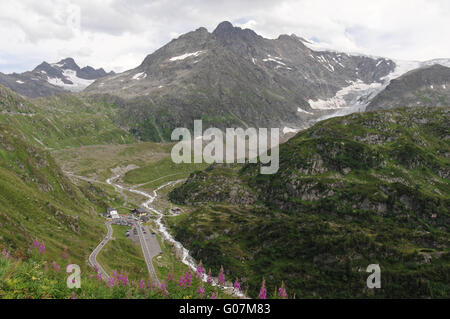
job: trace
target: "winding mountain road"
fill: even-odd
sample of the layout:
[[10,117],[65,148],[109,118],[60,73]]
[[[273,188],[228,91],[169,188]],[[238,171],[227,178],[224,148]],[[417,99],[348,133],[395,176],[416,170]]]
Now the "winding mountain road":
[[108,230],[107,235],[93,251],[90,255],[89,258],[89,264],[95,268],[95,266],[102,277],[102,278],[106,280],[110,278],[109,276],[99,263],[97,262],[97,258],[98,254],[107,242],[111,239],[113,231],[110,223],[106,222],[105,224]]
[[[182,179],[168,182],[156,188],[151,194],[134,188],[128,188],[113,182],[121,176],[117,175],[106,180],[106,183],[111,185],[120,190],[126,190],[130,192],[144,196],[147,200],[141,205],[158,216],[155,221],[157,228],[163,239],[174,245],[174,248],[181,253],[181,262],[188,266],[195,273],[197,265],[194,260],[190,255],[188,250],[179,242],[174,239],[162,221],[164,214],[160,211],[151,205],[158,196],[158,191],[164,188],[185,181]],[[136,221],[135,224],[149,273],[158,283],[159,281],[154,270],[152,262],[152,258],[160,253],[160,248],[156,238],[151,237],[149,230],[145,227],[146,234],[143,233],[141,224]],[[109,277],[96,260],[96,256],[103,246],[105,244],[111,239],[112,230],[111,225],[107,222],[108,234],[102,242],[92,253],[89,258],[90,265],[97,265],[99,271],[105,279]],[[243,293],[234,289],[232,285],[220,285],[215,278],[211,283],[214,286],[219,286],[235,296],[241,298],[245,297]],[[207,282],[207,275],[203,274],[201,278],[202,281]],[[156,240],[157,246],[151,242]],[[146,238],[145,235],[150,236]]]

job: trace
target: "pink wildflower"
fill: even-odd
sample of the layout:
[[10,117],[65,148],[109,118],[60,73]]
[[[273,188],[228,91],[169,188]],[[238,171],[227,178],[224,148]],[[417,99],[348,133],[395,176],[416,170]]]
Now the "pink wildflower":
[[209,271],[207,278],[207,282],[208,284],[212,284],[213,283],[213,279],[211,273],[211,271]]
[[107,282],[107,286],[110,287],[114,286],[114,283],[115,281],[113,277],[110,277]]
[[225,282],[225,275],[223,267],[221,265],[221,267],[218,278],[218,282],[219,284],[223,284],[224,286]]
[[205,272],[205,270],[201,261],[200,262],[198,266],[197,265],[196,274],[200,277],[202,277]]
[[119,277],[121,277],[120,279],[121,283],[123,286],[127,286],[129,284],[129,280],[127,276],[126,275],[122,275]]
[[146,285],[146,284],[144,280],[141,280],[139,283],[139,288],[141,289],[145,289]]
[[187,271],[185,274],[185,283],[189,286],[191,286],[192,280],[192,275],[190,271]]
[[266,299],[267,293],[267,291],[265,285],[265,281],[263,278],[263,280],[260,290],[258,297],[258,299]]
[[60,267],[54,260],[52,263],[53,268],[58,272],[60,271]]
[[185,277],[181,276],[180,277],[178,285],[179,287],[183,287],[183,289],[187,287],[186,286]]
[[201,286],[199,286],[197,292],[200,298],[203,298],[205,293],[205,288]]
[[44,243],[40,243],[40,244],[39,248],[42,254],[45,254],[46,250],[46,247]]
[[277,293],[280,298],[286,298],[287,296],[286,290],[284,284],[284,282],[282,282],[282,286],[278,289],[278,293]]
[[235,291],[241,291],[241,287],[239,282],[237,280],[235,281],[233,286]]

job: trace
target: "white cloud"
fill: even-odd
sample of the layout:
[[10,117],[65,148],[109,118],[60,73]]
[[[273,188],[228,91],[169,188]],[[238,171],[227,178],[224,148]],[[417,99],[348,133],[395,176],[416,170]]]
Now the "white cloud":
[[366,1],[354,0],[326,1],[322,0],[250,1],[229,0],[225,2],[202,0],[158,0],[154,1],[134,0],[51,0],[47,1],[17,0],[0,2],[0,71],[6,72],[27,70],[44,60],[52,62],[68,56],[74,57],[82,65],[89,64],[96,67],[104,67],[108,70],[121,71],[138,66],[147,55],[177,36],[202,26],[212,31],[219,22],[227,20],[243,28],[249,28],[266,37],[275,38],[284,33],[317,39],[339,50],[356,51],[374,55],[411,60],[423,60],[441,57],[450,57],[450,22],[450,2],[446,0],[390,0]]

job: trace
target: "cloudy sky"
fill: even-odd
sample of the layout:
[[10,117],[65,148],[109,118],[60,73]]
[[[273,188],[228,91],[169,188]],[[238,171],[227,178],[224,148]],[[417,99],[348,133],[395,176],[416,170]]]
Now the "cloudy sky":
[[227,20],[238,26],[251,28],[266,38],[276,38],[280,34],[295,34],[321,42],[334,49],[407,60],[424,60],[436,58],[450,58],[450,0],[342,0],[338,1],[308,0],[267,1],[263,0],[229,0],[225,1],[203,0],[51,0],[26,0],[4,1],[0,3],[0,72],[9,73],[30,70],[42,61],[55,62],[66,57],[73,57],[81,66],[90,65],[120,72],[137,66],[147,55],[179,35],[203,26],[212,32],[218,23]]

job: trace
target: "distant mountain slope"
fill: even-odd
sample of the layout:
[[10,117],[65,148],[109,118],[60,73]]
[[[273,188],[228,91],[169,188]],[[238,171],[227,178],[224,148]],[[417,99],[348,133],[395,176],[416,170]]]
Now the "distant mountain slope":
[[395,62],[386,59],[332,52],[316,52],[305,46],[302,39],[294,35],[283,35],[273,40],[263,38],[251,30],[234,27],[228,22],[223,22],[210,34],[204,27],[180,36],[145,58],[142,64],[135,69],[100,79],[86,89],[86,94],[107,96],[121,107],[119,117],[120,123],[141,138],[155,140],[170,139],[171,130],[176,127],[192,127],[194,119],[202,118],[206,125],[219,127],[236,126],[304,128],[317,117],[330,113],[332,109],[342,107],[370,88],[381,87],[384,78],[395,69]]
[[108,75],[103,69],[95,69],[89,66],[82,68],[79,67],[72,58],[67,58],[55,63],[51,64],[44,62],[31,71],[26,72],[19,74],[15,73],[7,75],[0,73],[0,84],[5,86],[22,95],[31,98],[48,96],[69,91],[73,92],[77,92],[81,91],[97,79]]
[[371,101],[367,108],[368,111],[380,109],[389,109],[397,107],[414,106],[450,106],[450,68],[439,64],[430,66],[426,66],[413,70],[390,82],[390,84]]
[[112,143],[117,144],[132,143],[137,140],[126,131],[113,123],[116,117],[117,109],[106,103],[84,100],[74,95],[66,93],[56,96],[31,100],[25,99],[9,89],[0,85],[0,123],[14,127],[21,135],[23,140],[29,144],[46,149],[58,149],[85,145],[106,144]]
[[[215,270],[223,265],[230,276],[242,278],[251,296],[256,296],[263,276],[269,282],[284,281],[290,292],[299,297],[327,297],[449,298],[450,294],[449,280],[450,266],[450,182],[450,108],[405,108],[388,111],[358,113],[321,122],[297,135],[280,147],[280,169],[275,175],[259,175],[259,165],[253,164],[231,166],[215,165],[204,171],[192,174],[186,183],[169,193],[171,200],[178,204],[189,205],[189,212],[167,220],[176,236],[190,251],[193,257]],[[369,264],[379,264],[381,268],[382,288],[371,291],[366,288],[366,269]],[[276,287],[269,284],[268,291],[274,291]]]

